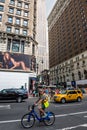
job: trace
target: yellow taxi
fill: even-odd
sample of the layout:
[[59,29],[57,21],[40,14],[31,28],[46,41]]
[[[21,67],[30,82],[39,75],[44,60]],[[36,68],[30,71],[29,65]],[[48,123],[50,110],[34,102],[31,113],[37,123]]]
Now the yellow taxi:
[[71,101],[76,101],[81,102],[83,98],[83,94],[82,94],[81,90],[77,89],[79,90],[66,90],[62,91],[58,94],[55,94],[53,98],[53,99],[55,102],[59,102],[63,103]]

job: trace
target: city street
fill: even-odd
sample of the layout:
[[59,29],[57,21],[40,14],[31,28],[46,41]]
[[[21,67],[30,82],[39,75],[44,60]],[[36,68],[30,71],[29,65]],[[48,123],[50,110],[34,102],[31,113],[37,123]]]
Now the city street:
[[[0,130],[26,130],[26,127],[31,127],[30,130],[87,130],[87,0],[0,0]],[[73,100],[75,102],[69,102]],[[28,108],[31,108],[29,112]],[[38,97],[40,100],[37,101]],[[38,104],[38,102],[43,104]],[[35,111],[33,110],[35,106]],[[50,106],[49,103],[49,99],[50,101]],[[46,108],[46,111],[43,109]],[[33,104],[36,102],[34,106]]]
[[[53,103],[55,102],[50,103],[50,105],[49,110],[55,113],[56,119],[54,125],[50,126],[45,126],[42,121],[40,124],[37,120],[34,126],[34,127],[30,128],[30,129],[35,130],[55,130],[71,130],[69,129],[76,130],[87,130],[87,97],[85,97],[83,101],[81,103],[75,102],[63,104],[57,103]],[[21,125],[20,120],[23,115],[24,114],[28,112],[28,108],[27,110],[28,105],[32,104],[37,99],[35,98],[30,98],[26,101],[21,103],[11,102],[0,102],[0,130],[24,130],[24,129]]]

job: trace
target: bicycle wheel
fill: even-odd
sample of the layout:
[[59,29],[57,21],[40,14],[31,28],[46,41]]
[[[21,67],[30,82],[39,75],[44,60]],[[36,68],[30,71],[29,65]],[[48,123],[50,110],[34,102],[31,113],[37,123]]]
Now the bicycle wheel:
[[52,112],[45,112],[47,113],[47,117],[45,119],[44,117],[44,121],[43,119],[45,125],[49,126],[53,124],[54,124],[55,120],[55,114]]
[[35,122],[35,118],[33,114],[28,115],[30,114],[28,113],[24,115],[21,119],[21,123],[24,128],[29,128],[33,126]]

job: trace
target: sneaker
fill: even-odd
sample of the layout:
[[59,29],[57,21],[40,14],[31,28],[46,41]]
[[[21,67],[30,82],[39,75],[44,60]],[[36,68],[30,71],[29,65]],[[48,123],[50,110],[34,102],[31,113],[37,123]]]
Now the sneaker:
[[47,116],[47,114],[45,112],[44,115],[43,114],[42,118],[46,118]]

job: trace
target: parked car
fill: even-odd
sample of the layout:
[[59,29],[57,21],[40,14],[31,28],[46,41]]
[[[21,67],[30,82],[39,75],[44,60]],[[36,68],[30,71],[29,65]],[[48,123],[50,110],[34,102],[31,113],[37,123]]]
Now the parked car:
[[11,89],[4,89],[0,91],[0,100],[16,100],[18,103],[23,102],[21,101],[28,98],[28,92],[27,91],[23,89],[24,90],[20,89],[13,88]]
[[53,98],[55,102],[59,102],[64,103],[70,101],[76,101],[81,102],[82,98],[83,100],[83,95],[81,91],[82,90],[64,90],[63,92],[62,90],[60,94],[55,94]]

